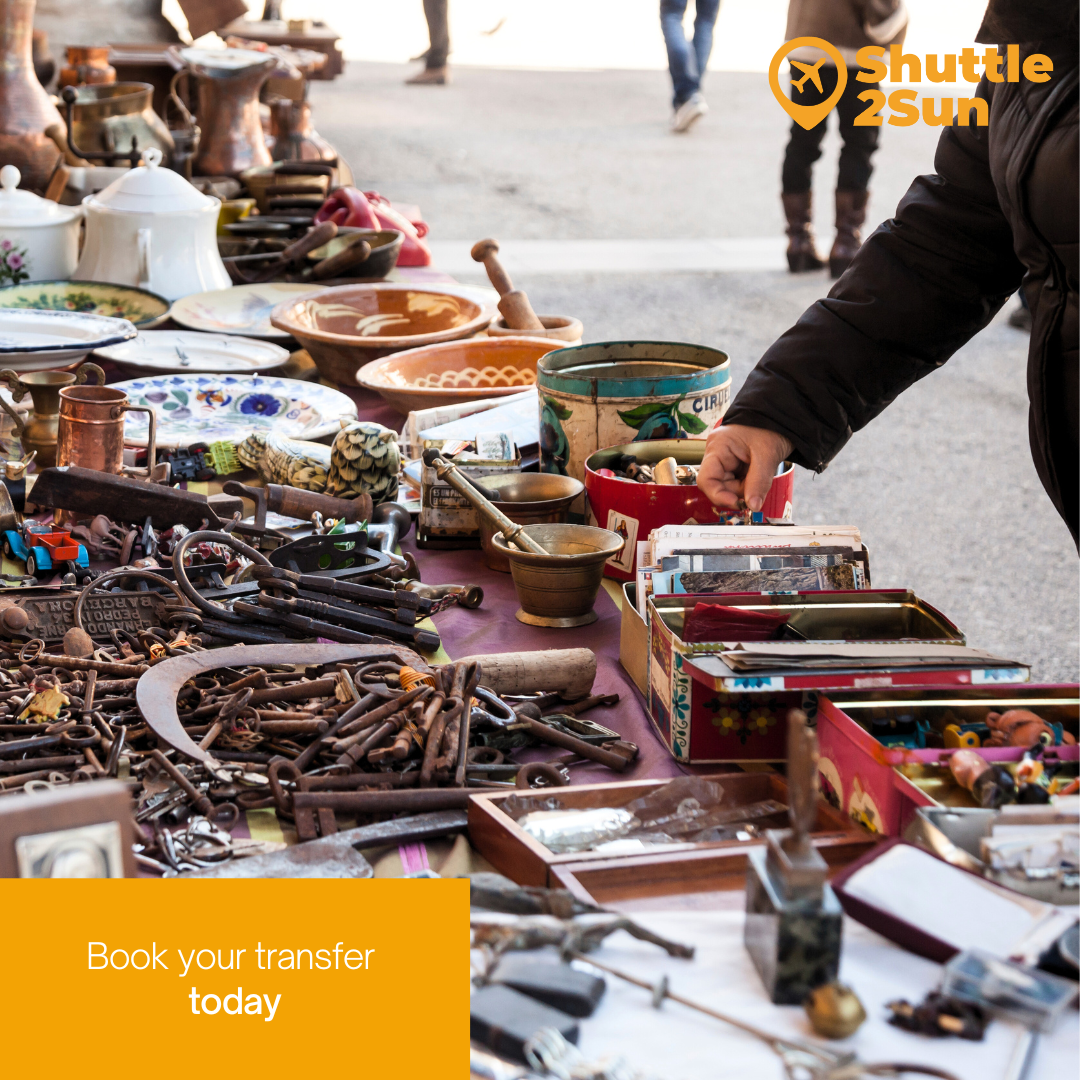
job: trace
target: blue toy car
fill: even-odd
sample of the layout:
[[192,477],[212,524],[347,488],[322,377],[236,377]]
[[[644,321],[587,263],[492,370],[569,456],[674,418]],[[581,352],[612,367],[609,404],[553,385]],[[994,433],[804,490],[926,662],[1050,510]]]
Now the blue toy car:
[[11,558],[25,561],[27,573],[35,577],[49,577],[54,573],[69,570],[74,573],[89,567],[89,559],[85,546],[72,539],[69,531],[58,529],[50,525],[43,525],[32,522],[25,522],[16,530],[8,530],[4,532],[3,546],[4,554]]

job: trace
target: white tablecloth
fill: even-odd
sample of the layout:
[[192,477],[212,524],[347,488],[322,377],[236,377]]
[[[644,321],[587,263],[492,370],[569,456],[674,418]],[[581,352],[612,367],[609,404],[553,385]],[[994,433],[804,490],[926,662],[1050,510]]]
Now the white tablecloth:
[[[652,1009],[648,992],[608,975],[605,995],[593,1016],[581,1022],[580,1048],[588,1059],[617,1054],[642,1073],[667,1080],[783,1080],[781,1061],[763,1043],[733,1028],[668,1000],[659,1011]],[[906,952],[846,917],[840,978],[858,992],[869,1018],[852,1039],[828,1045],[854,1050],[863,1062],[927,1063],[953,1071],[962,1080],[999,1080],[1004,1074],[1021,1030],[998,1020],[991,1023],[982,1043],[953,1038],[933,1039],[902,1031],[887,1024],[885,1002],[901,997],[917,1003],[940,982],[940,966]],[[783,1036],[815,1039],[802,1008],[771,1005],[742,941],[743,913],[738,911],[682,912],[635,914],[636,920],[667,937],[697,947],[692,961],[669,958],[663,951],[620,932],[611,936],[594,955],[600,960],[651,982],[667,973],[672,991]],[[1076,1078],[1080,1059],[1080,1027],[1075,1009],[1067,1014],[1052,1035],[1041,1037],[1028,1080]]]

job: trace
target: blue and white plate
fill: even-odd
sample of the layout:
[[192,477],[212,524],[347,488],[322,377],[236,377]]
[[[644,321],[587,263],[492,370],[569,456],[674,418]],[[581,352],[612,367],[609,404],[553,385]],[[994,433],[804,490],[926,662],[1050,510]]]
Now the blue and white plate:
[[74,311],[21,309],[0,307],[0,366],[22,372],[45,370],[71,365],[82,359],[91,351],[134,338],[137,333],[135,326],[127,320]]
[[[199,375],[163,375],[110,384],[127,394],[132,404],[153,407],[157,417],[157,445],[164,448],[185,447],[194,443],[226,440],[238,444],[254,432],[270,433],[294,439],[315,440],[338,432],[341,418],[350,421],[357,418],[357,406],[346,394],[321,384],[264,376]],[[148,434],[148,419],[145,413],[127,413],[125,425],[125,443],[145,446]]]

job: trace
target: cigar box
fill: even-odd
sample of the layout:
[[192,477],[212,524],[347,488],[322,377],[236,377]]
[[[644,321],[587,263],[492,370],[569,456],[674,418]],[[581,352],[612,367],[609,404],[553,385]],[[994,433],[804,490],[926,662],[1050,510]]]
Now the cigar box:
[[[640,854],[627,855],[596,851],[554,853],[520,827],[499,805],[512,796],[530,792],[505,792],[474,794],[468,812],[470,842],[497,870],[521,885],[560,886],[556,873],[564,867],[573,866],[610,873],[646,891],[667,889],[673,893],[702,891],[701,880],[709,890],[718,876],[734,883],[723,887],[742,889],[747,849],[764,846],[764,838],[656,846]],[[842,866],[863,854],[876,839],[821,799],[813,841],[831,865]],[[665,785],[669,781],[653,779],[538,790],[534,795],[539,810],[543,799],[555,794],[567,809],[622,806]],[[719,782],[725,791],[720,807],[737,807],[764,800],[787,804],[787,785],[780,773],[726,773],[705,778]],[[772,827],[786,825],[786,817]]]
[[[817,650],[920,653],[939,654],[965,646],[963,634],[946,618],[907,589],[796,593],[655,596],[648,598],[648,714],[659,736],[676,760],[697,764],[784,761],[786,730],[782,722],[790,708],[801,707],[813,714],[813,692],[896,687],[995,685],[1027,682],[1028,667],[971,650],[959,665],[917,655],[898,663],[871,655],[858,661],[819,662],[802,654]],[[721,655],[727,646],[721,642],[690,643],[681,638],[686,615],[699,602],[764,611],[788,611],[790,628],[803,639],[743,644],[744,651],[769,649],[788,652],[795,659],[750,672],[734,667]]]
[[[919,806],[975,806],[970,794],[948,781],[939,765],[946,762],[956,746],[924,745],[938,740],[947,725],[958,729],[949,741],[981,739],[978,733],[987,713],[1026,708],[1043,718],[1057,732],[1067,732],[1076,737],[1080,726],[1080,685],[1020,685],[1015,686],[983,685],[829,691],[818,698],[816,706],[821,794],[836,808],[867,829],[890,837],[903,834]],[[1024,756],[1022,748],[971,746],[990,762],[1017,762]],[[1048,760],[1080,761],[1080,746],[1059,744],[1047,750]],[[879,730],[891,721],[891,733],[880,739],[870,733],[876,722]]]

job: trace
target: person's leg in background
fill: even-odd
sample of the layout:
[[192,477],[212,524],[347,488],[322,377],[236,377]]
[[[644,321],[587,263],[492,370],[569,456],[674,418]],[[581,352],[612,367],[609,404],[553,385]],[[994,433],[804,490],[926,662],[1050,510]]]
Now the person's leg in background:
[[[821,144],[827,129],[827,117],[808,131],[793,121],[782,167],[782,199],[789,240],[787,255],[789,270],[794,273],[818,270],[824,265],[815,248],[812,226],[812,166],[821,156]],[[792,87],[792,100],[801,105],[818,105],[834,91],[837,83],[837,69],[824,64],[819,70],[822,86],[821,92],[807,78],[800,93]],[[804,74],[792,66],[792,81],[802,78]]]
[[673,109],[672,130],[681,133],[686,131],[708,110],[699,93],[700,79],[697,58],[686,38],[683,25],[688,0],[660,0],[660,18],[667,51],[669,68],[673,86]]
[[877,126],[855,126],[854,120],[867,109],[867,101],[858,101],[858,96],[868,90],[878,90],[880,84],[861,83],[855,80],[855,69],[849,71],[848,82],[836,108],[843,145],[840,154],[835,200],[836,237],[829,258],[830,275],[837,279],[852,261],[861,243],[861,228],[865,221],[869,182],[873,169],[871,158],[879,143],[881,127]]
[[720,6],[720,0],[696,0],[696,7],[693,42],[693,49],[698,75],[698,91],[700,91],[713,46],[714,29]]
[[448,25],[448,0],[423,0],[423,6],[429,34],[429,48],[424,55],[425,69],[406,81],[409,85],[445,85],[449,80],[449,73],[447,64],[450,47]]

